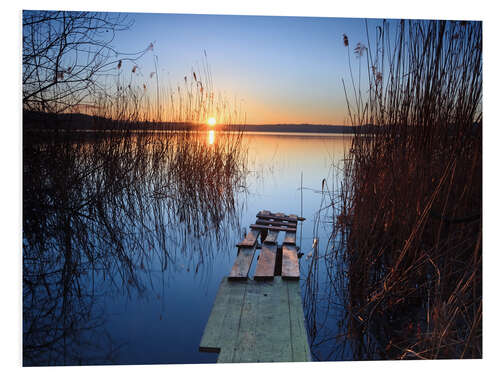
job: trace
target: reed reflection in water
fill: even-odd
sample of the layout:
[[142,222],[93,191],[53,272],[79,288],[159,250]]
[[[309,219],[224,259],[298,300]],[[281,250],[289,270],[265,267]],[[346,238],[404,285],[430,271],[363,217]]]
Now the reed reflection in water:
[[114,364],[121,346],[104,330],[106,302],[112,295],[145,296],[159,295],[157,279],[168,282],[169,269],[180,263],[198,273],[199,268],[207,270],[216,252],[227,251],[233,232],[239,231],[238,195],[245,191],[247,173],[245,155],[240,135],[220,135],[208,148],[203,134],[193,133],[119,134],[77,133],[42,134],[25,132],[23,149],[23,365]]

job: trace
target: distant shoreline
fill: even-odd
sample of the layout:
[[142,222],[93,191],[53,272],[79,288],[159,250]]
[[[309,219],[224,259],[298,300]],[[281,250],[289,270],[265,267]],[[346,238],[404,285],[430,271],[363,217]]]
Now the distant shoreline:
[[[23,130],[64,130],[68,131],[85,130],[156,130],[200,130],[199,126],[186,123],[139,123],[121,122],[79,113],[73,114],[52,114],[37,112],[23,111]],[[223,125],[215,126],[215,130],[225,130],[249,132],[298,133],[352,134],[356,132],[365,132],[369,131],[369,127],[365,126],[331,125],[305,124],[274,124],[256,125]],[[207,129],[203,124],[200,128]]]
[[336,125],[325,125],[303,124],[270,124],[268,125],[235,125],[237,129],[245,130],[243,131],[248,132],[265,132],[288,133],[320,133],[343,134],[352,134],[359,127]]

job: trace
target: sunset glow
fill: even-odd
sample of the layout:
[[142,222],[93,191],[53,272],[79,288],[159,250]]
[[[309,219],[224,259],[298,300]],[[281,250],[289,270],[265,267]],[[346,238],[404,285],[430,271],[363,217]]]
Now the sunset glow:
[[209,145],[210,145],[214,144],[215,138],[215,131],[213,130],[209,130],[208,135],[208,141]]
[[[191,86],[196,87],[199,96],[214,94],[210,100],[196,103],[211,103],[196,120],[207,126],[219,126],[230,114],[232,123],[243,122],[250,124],[319,124],[342,125],[347,124],[348,114],[342,80],[350,77],[348,58],[353,56],[353,50],[344,46],[342,35],[346,34],[355,46],[357,42],[368,45],[364,19],[315,17],[311,18],[291,17],[237,16],[215,15],[129,13],[129,18],[134,21],[132,28],[116,34],[113,44],[117,50],[130,51],[141,51],[152,43],[154,50],[149,50],[158,58],[152,59],[148,55],[136,62],[123,61],[123,66],[116,72],[130,72],[133,78],[151,101],[155,100],[156,78],[160,87],[173,87],[178,95],[175,114],[187,113],[180,108],[188,104]],[[193,120],[189,117],[178,119],[169,111],[165,116],[167,120],[184,122]],[[367,21],[370,30],[374,30],[381,20],[371,19]],[[361,80],[365,79],[367,73],[361,68]],[[136,64],[144,76],[139,75],[139,70],[132,72]],[[169,100],[169,95],[165,95],[162,106]],[[204,81],[209,71],[210,83]],[[215,124],[211,124],[210,116],[215,118]],[[253,48],[243,48],[244,44]],[[373,31],[371,37],[377,37]],[[176,36],[172,41],[171,34]]]
[[208,125],[213,126],[216,124],[216,119],[214,117],[210,117],[207,121]]

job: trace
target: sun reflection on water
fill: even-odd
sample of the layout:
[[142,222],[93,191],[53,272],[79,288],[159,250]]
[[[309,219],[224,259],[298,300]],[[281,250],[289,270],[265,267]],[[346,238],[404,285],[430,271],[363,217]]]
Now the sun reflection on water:
[[215,140],[215,130],[209,130],[208,133],[208,144],[210,145],[214,144]]

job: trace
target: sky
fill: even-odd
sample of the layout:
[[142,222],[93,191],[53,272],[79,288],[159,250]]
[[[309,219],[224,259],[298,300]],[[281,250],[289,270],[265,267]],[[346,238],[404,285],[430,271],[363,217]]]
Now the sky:
[[[145,81],[149,79],[150,72],[155,71],[154,60],[157,55],[159,79],[174,87],[182,84],[184,77],[194,71],[200,72],[206,50],[207,59],[213,79],[215,91],[228,98],[245,112],[247,124],[293,123],[328,124],[343,125],[348,123],[346,101],[341,79],[349,80],[348,50],[343,43],[343,33],[349,37],[350,43],[351,62],[357,70],[358,64],[353,54],[353,47],[359,42],[366,44],[365,19],[250,16],[129,13],[127,17],[135,23],[129,30],[119,32],[113,44],[121,52],[133,52],[143,50],[152,42],[155,47],[139,61],[139,66]],[[369,30],[374,30],[381,20],[369,19]]]

